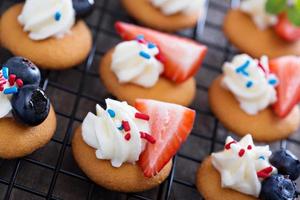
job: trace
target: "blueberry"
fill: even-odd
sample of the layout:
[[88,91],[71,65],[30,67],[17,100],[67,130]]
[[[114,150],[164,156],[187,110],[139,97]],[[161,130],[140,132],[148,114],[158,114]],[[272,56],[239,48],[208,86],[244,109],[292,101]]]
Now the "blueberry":
[[50,108],[50,102],[48,98],[45,94],[44,91],[37,86],[35,85],[26,85],[21,88],[18,92],[19,93],[14,94],[11,101],[12,107],[13,108],[12,112],[15,118],[16,119],[26,124],[31,126],[35,126],[40,124],[47,118]]
[[39,69],[29,60],[25,58],[21,57],[12,57],[3,65],[9,69],[9,74],[15,74],[17,77],[18,78],[22,79],[24,85],[30,84],[39,85],[41,79],[41,75]]
[[270,162],[273,166],[277,168],[280,174],[287,175],[289,175],[289,177],[291,180],[295,180],[299,177],[300,173],[300,163],[299,161],[290,151],[282,149],[283,150],[281,150],[274,152],[270,158]]
[[73,7],[76,13],[76,16],[79,17],[83,17],[89,14],[90,14],[94,7],[94,0],[72,0],[73,2]]
[[262,187],[261,192],[259,198],[261,200],[292,200],[296,199],[298,195],[297,195],[295,183],[291,180],[282,175],[272,175],[264,180],[262,183]]

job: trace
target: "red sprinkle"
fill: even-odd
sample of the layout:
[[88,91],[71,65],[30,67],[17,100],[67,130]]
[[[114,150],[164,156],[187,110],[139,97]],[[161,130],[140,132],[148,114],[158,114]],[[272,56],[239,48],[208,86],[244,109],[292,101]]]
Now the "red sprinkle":
[[165,63],[166,60],[164,56],[160,53],[156,55],[155,58],[160,61],[160,62]]
[[152,136],[149,134],[144,132],[140,132],[140,137],[143,139],[147,140],[149,143],[154,144],[156,141],[156,139]]
[[23,86],[23,81],[20,79],[18,79],[17,78],[16,83],[19,88]]
[[270,166],[271,167],[268,167],[257,172],[257,176],[260,178],[266,178],[270,176],[270,174],[273,170],[274,169]]
[[135,116],[135,118],[141,119],[147,121],[149,121],[150,117],[148,115],[141,113],[136,113]]
[[137,39],[138,42],[142,44],[147,44],[146,40],[144,39]]
[[7,81],[3,79],[0,79],[0,85],[2,85],[6,84]]
[[128,133],[124,136],[125,140],[129,141],[131,139],[131,135],[132,134]]
[[0,91],[2,92],[4,89],[3,85],[0,85]]
[[237,142],[235,141],[231,141],[233,142],[229,142],[229,143],[225,145],[225,149],[228,150],[231,148],[231,146],[230,148],[231,144],[235,144]]
[[130,131],[130,126],[128,121],[122,121],[122,124],[124,131],[128,132],[126,131]]
[[13,86],[16,80],[16,75],[12,74],[10,75],[9,76],[9,82],[10,86]]
[[239,152],[239,156],[242,157],[245,153],[245,149],[241,149]]
[[266,70],[263,65],[262,65],[260,61],[259,60],[258,65],[262,70],[263,70],[265,74],[267,74]]
[[250,150],[252,149],[252,146],[250,145],[248,145],[247,149]]

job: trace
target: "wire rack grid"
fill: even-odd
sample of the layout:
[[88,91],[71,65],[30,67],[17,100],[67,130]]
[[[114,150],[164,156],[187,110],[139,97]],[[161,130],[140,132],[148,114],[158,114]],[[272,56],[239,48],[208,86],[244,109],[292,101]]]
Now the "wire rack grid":
[[[54,200],[63,199],[67,200],[82,199],[141,199],[145,200],[158,199],[203,199],[196,189],[194,184],[196,171],[202,160],[212,152],[221,149],[227,135],[232,135],[218,121],[211,112],[208,105],[207,92],[210,83],[220,74],[222,63],[232,57],[237,52],[225,38],[222,32],[222,23],[224,15],[231,5],[236,5],[237,1],[225,1],[213,0],[207,1],[207,9],[203,18],[195,28],[183,31],[178,34],[198,41],[208,46],[209,50],[201,70],[196,76],[197,82],[197,96],[191,107],[197,111],[196,123],[193,132],[174,159],[174,163],[171,174],[165,182],[158,187],[146,192],[134,194],[128,194],[112,192],[98,186],[88,179],[77,166],[72,156],[70,142],[74,129],[78,126],[89,111],[94,111],[96,102],[105,107],[104,98],[114,98],[106,90],[99,79],[98,70],[99,62],[104,53],[118,43],[120,39],[114,30],[113,25],[116,20],[126,21],[136,23],[133,19],[128,16],[120,4],[119,0],[96,0],[96,7],[92,14],[86,20],[93,33],[94,45],[85,63],[73,69],[62,71],[42,71],[43,78],[42,86],[50,97],[57,115],[58,125],[55,135],[49,144],[29,156],[14,160],[0,160],[0,199],[45,199]],[[277,148],[281,145],[286,145],[300,156],[299,144],[300,146],[299,132],[286,141],[271,144],[271,148]],[[9,6],[21,1],[13,0],[0,0],[0,9],[2,14]],[[0,49],[0,62],[2,63],[12,55],[4,49]]]

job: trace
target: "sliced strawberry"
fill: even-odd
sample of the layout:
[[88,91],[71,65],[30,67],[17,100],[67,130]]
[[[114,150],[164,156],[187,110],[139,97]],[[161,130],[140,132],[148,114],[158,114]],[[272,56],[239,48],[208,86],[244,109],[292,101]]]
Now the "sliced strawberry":
[[292,24],[291,23],[288,19],[286,15],[285,14],[281,14],[283,15],[280,15],[278,22],[275,26],[275,31],[279,36],[287,41],[292,42],[300,39],[300,27],[297,27]]
[[292,56],[284,56],[279,58],[271,60],[270,63],[270,71],[276,74],[279,80],[279,84],[276,89],[277,89],[277,101],[274,105],[274,110],[277,115],[282,118],[288,115],[293,108],[297,105],[300,99],[300,57]]
[[153,100],[139,99],[136,102],[135,106],[137,110],[150,116],[150,126],[151,134],[156,140],[154,144],[148,143],[147,144],[145,149],[140,156],[139,160],[139,164],[143,171],[146,177],[151,177],[156,175],[169,161],[176,153],[182,144],[190,133],[193,127],[195,116],[195,111],[185,107],[179,105],[168,103],[161,102]]
[[125,40],[131,40],[135,39],[139,35],[143,35],[145,38],[145,40],[155,43],[159,48],[162,55],[164,66],[164,76],[169,79],[175,82],[179,83],[183,82],[194,75],[198,71],[205,56],[207,51],[207,47],[196,42],[192,40],[168,34],[149,29],[126,23],[122,22],[116,22],[115,26],[117,31],[121,36]]

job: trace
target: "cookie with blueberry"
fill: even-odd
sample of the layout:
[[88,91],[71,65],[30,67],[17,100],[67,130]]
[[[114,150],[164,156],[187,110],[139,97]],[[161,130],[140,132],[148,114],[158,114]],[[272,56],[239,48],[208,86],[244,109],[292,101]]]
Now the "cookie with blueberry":
[[299,178],[300,163],[297,157],[287,150],[283,149],[272,153],[270,150],[268,145],[264,146],[255,146],[252,139],[251,135],[245,135],[239,142],[230,137],[227,138],[225,143],[224,150],[214,153],[203,161],[197,172],[196,185],[198,190],[205,199],[216,200],[220,199],[229,200],[254,200],[258,199],[263,200],[295,200],[298,196],[295,180]]
[[8,159],[25,156],[29,154],[48,143],[54,134],[56,127],[56,119],[54,111],[46,94],[39,86],[41,78],[40,71],[30,60],[22,57],[13,57],[1,66],[0,73],[0,156],[2,158]]

